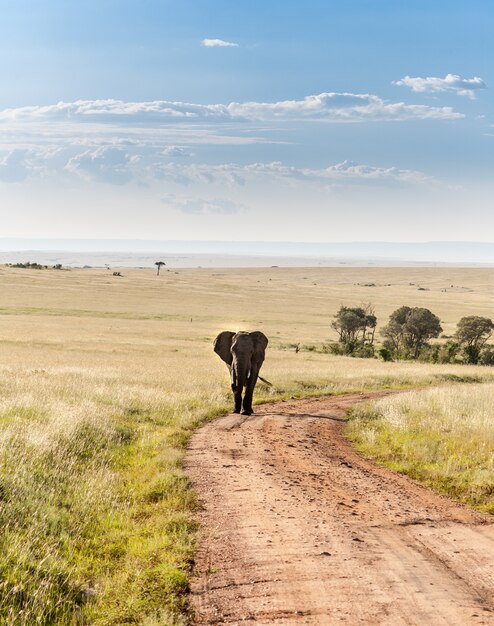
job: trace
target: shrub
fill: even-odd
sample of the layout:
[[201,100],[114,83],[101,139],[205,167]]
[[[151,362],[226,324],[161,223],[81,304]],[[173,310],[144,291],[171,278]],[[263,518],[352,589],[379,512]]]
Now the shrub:
[[458,360],[456,358],[460,350],[460,344],[455,341],[448,341],[439,347],[438,356],[438,362],[443,364],[450,363],[454,363]]
[[485,349],[482,353],[480,359],[480,363],[483,365],[494,366],[494,349],[490,348],[489,349]]
[[393,355],[392,350],[391,350],[387,347],[383,345],[383,346],[380,347],[378,351],[378,355],[382,358],[383,361],[388,362],[393,361]]

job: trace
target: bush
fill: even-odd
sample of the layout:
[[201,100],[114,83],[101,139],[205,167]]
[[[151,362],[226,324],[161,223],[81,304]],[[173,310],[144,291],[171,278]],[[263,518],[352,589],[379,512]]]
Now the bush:
[[494,349],[490,348],[489,349],[485,349],[482,353],[480,357],[480,361],[481,365],[494,366]]
[[346,344],[340,343],[328,343],[327,346],[329,353],[333,354],[334,355],[347,355],[348,353]]
[[393,361],[393,355],[392,350],[391,350],[387,347],[383,345],[383,346],[380,347],[378,351],[378,355],[382,358],[383,361],[388,362]]
[[350,355],[359,358],[373,358],[375,354],[374,347],[373,345],[365,344],[361,344],[354,348],[354,349]]
[[471,364],[478,364],[480,358],[481,352],[481,348],[477,345],[466,345],[463,349],[464,359],[466,363]]
[[439,355],[440,345],[429,346],[431,345],[424,345],[421,349],[416,358],[419,362],[428,363],[437,363],[439,360]]
[[448,341],[439,347],[438,358],[438,362],[444,364],[449,363],[453,363],[457,362],[457,356],[460,350],[460,344],[455,341]]

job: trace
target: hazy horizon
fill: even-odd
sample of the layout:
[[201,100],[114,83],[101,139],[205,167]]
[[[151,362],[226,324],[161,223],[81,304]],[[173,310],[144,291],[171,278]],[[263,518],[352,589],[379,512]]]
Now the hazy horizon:
[[456,264],[489,265],[494,264],[494,242],[377,242],[314,242],[178,240],[72,239],[38,239],[0,238],[0,263],[34,261],[60,263],[67,265],[103,265],[107,264],[127,266],[152,265],[158,258],[171,259],[183,266],[251,266],[257,263],[265,265],[277,263],[288,266],[301,265],[340,265],[357,263],[386,265],[419,264]]

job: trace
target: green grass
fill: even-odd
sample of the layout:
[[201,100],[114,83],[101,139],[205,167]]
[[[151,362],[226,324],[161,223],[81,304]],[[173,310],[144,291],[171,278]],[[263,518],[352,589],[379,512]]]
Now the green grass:
[[[450,330],[459,318],[474,311],[484,315],[491,309],[491,275],[484,271],[446,270],[389,270],[263,269],[245,270],[188,270],[156,277],[154,271],[125,270],[125,278],[111,281],[104,270],[41,272],[0,268],[3,304],[0,313],[0,524],[0,623],[9,626],[95,624],[109,626],[136,624],[148,626],[183,625],[187,619],[187,590],[195,547],[197,502],[183,471],[185,448],[191,434],[200,424],[231,409],[227,370],[212,350],[212,338],[224,329],[261,329],[271,338],[262,375],[273,383],[273,388],[258,384],[255,402],[382,389],[402,389],[469,382],[468,389],[475,395],[475,382],[494,382],[494,368],[383,362],[334,356],[315,351],[285,350],[290,344],[321,345],[330,338],[330,319],[341,303],[359,305],[362,297],[356,282],[394,283],[392,287],[372,290],[380,318],[404,303],[438,309]],[[461,298],[441,290],[459,276],[475,289]],[[420,293],[408,283],[418,280],[432,289]]]
[[355,407],[351,412],[348,434],[360,451],[391,469],[408,475],[436,490],[481,510],[494,514],[494,407],[492,403],[494,384],[449,386],[417,392],[412,392]]
[[[126,378],[121,372],[78,370],[73,368],[28,370],[10,368],[0,373],[0,386],[4,393],[0,406],[1,498],[0,521],[4,530],[0,546],[0,622],[10,625],[49,624],[178,624],[187,619],[187,591],[195,547],[196,525],[194,517],[197,502],[182,468],[186,444],[197,426],[231,409],[230,393],[221,368],[218,383],[201,374],[200,385],[179,389],[178,383],[165,386],[163,374],[152,380],[146,371],[139,378],[131,367]],[[340,376],[292,381],[293,374],[276,375],[277,389],[259,385],[256,402],[331,394],[430,383],[437,376],[423,367],[407,376],[402,372],[395,379],[386,371],[367,378],[368,363],[333,356],[327,364],[337,369]]]

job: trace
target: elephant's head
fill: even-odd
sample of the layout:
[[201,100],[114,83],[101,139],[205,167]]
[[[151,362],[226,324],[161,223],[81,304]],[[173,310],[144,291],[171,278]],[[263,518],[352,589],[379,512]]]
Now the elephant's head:
[[[230,371],[232,390],[235,396],[235,412],[240,412],[241,406],[243,414],[252,414],[252,396],[261,366],[265,357],[265,352],[268,342],[267,338],[261,331],[249,332],[240,331],[236,333],[229,331],[224,331],[218,335],[214,342],[214,350],[228,366]],[[242,391],[245,386],[245,395],[242,404]]]

